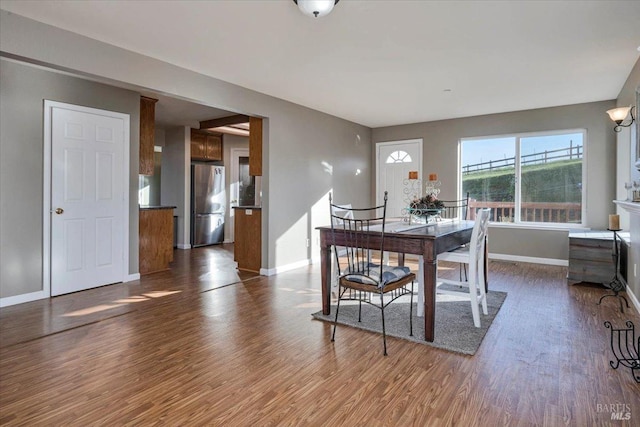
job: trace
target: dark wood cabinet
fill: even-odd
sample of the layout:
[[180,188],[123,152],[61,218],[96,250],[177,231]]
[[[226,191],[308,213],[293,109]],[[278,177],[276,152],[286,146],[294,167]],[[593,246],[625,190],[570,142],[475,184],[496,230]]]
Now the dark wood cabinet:
[[263,120],[260,118],[250,117],[249,120],[250,133],[249,138],[249,174],[252,176],[262,176],[262,153],[263,131]]
[[169,268],[169,264],[173,259],[174,222],[173,211],[174,207],[156,208],[140,209],[139,218],[139,271],[141,275],[155,272],[165,270]]
[[155,107],[156,99],[141,96],[140,103],[140,125],[139,174],[146,175],[153,175],[154,171],[155,120]]
[[191,160],[212,161],[223,161],[223,144],[222,135],[193,129],[191,129]]
[[205,159],[205,151],[206,139],[204,134],[196,131],[193,128],[191,131],[191,144],[190,142],[191,150],[191,155],[190,153],[192,159]]
[[238,207],[234,209],[235,213],[234,236],[234,259],[237,263],[238,269],[250,271],[259,273],[261,266],[261,209],[257,208],[250,208]]

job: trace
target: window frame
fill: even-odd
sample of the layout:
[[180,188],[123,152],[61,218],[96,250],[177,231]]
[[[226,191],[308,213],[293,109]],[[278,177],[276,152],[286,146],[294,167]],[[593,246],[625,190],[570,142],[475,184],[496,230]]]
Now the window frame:
[[[403,150],[397,150],[388,155],[387,159],[385,161],[386,164],[405,163],[409,163],[413,162],[413,160],[410,154]],[[396,155],[397,159],[394,159],[393,155]]]
[[[463,166],[462,162],[463,150],[463,143],[473,141],[505,138],[513,138],[515,141],[515,156],[514,173],[515,177],[514,202],[514,222],[507,222],[491,221],[492,226],[498,226],[508,228],[521,228],[560,229],[562,230],[580,228],[586,228],[586,221],[588,184],[587,180],[588,144],[588,136],[587,129],[583,128],[566,129],[545,131],[524,132],[460,138],[458,142],[458,195],[463,194]],[[581,221],[580,223],[570,223],[521,221],[521,155],[521,139],[526,138],[551,136],[573,134],[582,134],[582,156]]]

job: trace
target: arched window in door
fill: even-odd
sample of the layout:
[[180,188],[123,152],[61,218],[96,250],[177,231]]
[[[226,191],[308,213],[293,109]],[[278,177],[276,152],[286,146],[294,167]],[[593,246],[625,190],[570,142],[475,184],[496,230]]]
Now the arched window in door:
[[400,151],[395,151],[390,154],[386,160],[386,163],[408,163],[412,162],[411,156],[406,152],[404,151],[398,150]]

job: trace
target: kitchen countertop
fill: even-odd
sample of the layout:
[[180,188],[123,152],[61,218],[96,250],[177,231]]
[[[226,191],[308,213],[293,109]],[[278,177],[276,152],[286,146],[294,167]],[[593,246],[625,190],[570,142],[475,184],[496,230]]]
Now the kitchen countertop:
[[236,209],[261,209],[261,206],[234,206],[231,208]]
[[144,210],[163,209],[174,209],[177,207],[175,206],[139,206],[139,209]]

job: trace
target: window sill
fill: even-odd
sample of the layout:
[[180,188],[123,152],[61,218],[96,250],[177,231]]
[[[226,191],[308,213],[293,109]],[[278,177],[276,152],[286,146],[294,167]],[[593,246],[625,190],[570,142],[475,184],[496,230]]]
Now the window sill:
[[505,228],[533,230],[556,231],[560,231],[567,232],[570,230],[589,230],[590,228],[585,226],[581,224],[549,224],[549,225],[541,223],[517,223],[495,222],[490,222],[488,227],[497,228]]

